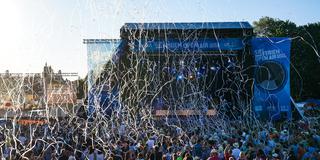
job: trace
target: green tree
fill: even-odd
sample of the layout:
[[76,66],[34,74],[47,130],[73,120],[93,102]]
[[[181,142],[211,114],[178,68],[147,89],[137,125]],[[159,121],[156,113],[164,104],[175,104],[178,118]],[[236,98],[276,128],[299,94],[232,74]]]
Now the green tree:
[[257,21],[255,21],[253,22],[254,28],[254,32],[257,36],[268,37],[294,37],[297,33],[297,28],[296,24],[288,20],[285,21],[278,19],[267,17],[263,17]]
[[301,99],[311,98],[315,98],[320,99],[320,65],[319,52],[318,48],[320,47],[320,23],[313,23],[305,25],[297,27],[299,31],[298,35],[299,37],[293,42],[295,42],[293,47],[295,47],[293,50],[296,56],[291,59],[293,64],[301,75],[303,82],[302,89],[301,94],[302,92]]
[[259,37],[291,37],[292,39],[291,55],[290,59],[291,63],[290,73],[291,89],[291,94],[294,99],[298,100],[302,100],[310,98],[320,98],[320,67],[316,67],[320,65],[319,60],[318,49],[320,46],[320,23],[316,23],[300,26],[296,26],[296,24],[288,20],[283,20],[267,17],[263,17],[257,21],[253,22],[254,26],[254,33]]

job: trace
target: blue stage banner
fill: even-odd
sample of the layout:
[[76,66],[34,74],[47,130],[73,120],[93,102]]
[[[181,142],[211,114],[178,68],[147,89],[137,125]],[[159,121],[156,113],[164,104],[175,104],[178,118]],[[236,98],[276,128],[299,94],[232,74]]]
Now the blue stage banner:
[[169,39],[145,40],[136,40],[134,43],[133,51],[136,52],[158,53],[163,53],[172,52],[176,53],[187,52],[207,52],[211,51],[228,50],[239,50],[243,49],[245,45],[242,39],[238,38],[223,38],[219,39],[209,38],[204,38],[200,39],[191,39],[186,40],[180,39],[182,40],[176,39]]
[[281,118],[291,118],[290,87],[290,56],[291,38],[279,38],[255,38],[251,40],[252,47],[252,51],[255,57],[255,61],[256,67],[255,71],[254,92],[254,97],[253,102],[254,110],[256,114],[259,118],[273,120]]

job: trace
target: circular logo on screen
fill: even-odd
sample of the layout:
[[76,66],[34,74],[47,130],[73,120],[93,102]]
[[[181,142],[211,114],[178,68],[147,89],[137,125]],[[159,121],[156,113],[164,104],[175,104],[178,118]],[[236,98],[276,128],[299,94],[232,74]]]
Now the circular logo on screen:
[[266,61],[259,65],[259,66],[256,71],[255,76],[256,83],[258,87],[263,89],[267,91],[275,91],[280,89],[283,88],[283,87],[286,82],[286,71],[284,67],[279,63],[274,61]]

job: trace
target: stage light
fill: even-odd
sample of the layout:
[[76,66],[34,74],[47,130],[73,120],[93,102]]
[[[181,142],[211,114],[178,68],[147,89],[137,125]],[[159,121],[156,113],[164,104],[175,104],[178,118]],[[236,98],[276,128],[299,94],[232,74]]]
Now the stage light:
[[182,76],[181,74],[177,76],[177,80],[182,80],[183,78],[183,74]]
[[227,67],[228,69],[232,67],[235,67],[235,64],[233,63],[229,63],[229,65]]
[[174,68],[171,69],[171,74],[175,74],[176,73],[176,69]]
[[236,66],[234,62],[229,58],[228,60],[228,64],[227,69],[231,68]]
[[182,60],[178,63],[182,66],[184,65],[184,61]]
[[202,73],[198,71],[196,73],[196,77],[199,78],[203,77],[202,76]]

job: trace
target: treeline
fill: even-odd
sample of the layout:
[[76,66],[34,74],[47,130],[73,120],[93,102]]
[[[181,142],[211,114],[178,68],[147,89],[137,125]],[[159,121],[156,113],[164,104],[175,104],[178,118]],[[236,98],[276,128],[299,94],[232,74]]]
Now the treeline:
[[291,56],[291,70],[290,74],[291,88],[291,96],[296,100],[303,100],[307,99],[312,98],[320,99],[320,57],[319,53],[320,43],[320,22],[307,24],[306,25],[298,26],[294,23],[288,20],[282,20],[268,17],[264,17],[253,23],[254,29],[256,36],[265,37],[292,37]]

